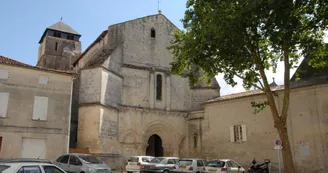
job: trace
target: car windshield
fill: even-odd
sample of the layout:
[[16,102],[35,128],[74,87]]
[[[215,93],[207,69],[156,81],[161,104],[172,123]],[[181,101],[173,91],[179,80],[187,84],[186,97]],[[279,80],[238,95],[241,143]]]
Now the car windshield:
[[137,157],[130,157],[128,161],[129,162],[138,162],[139,160],[139,158]]
[[214,160],[212,161],[207,162],[206,166],[209,167],[220,167],[221,168],[225,166],[225,162],[221,161]]
[[163,158],[154,158],[149,162],[152,163],[159,163],[165,159]]
[[80,157],[83,161],[88,162],[94,164],[100,164],[103,162],[101,161],[95,157],[90,155],[79,155],[79,159]]
[[178,165],[183,166],[188,166],[192,165],[192,160],[180,160],[178,163]]

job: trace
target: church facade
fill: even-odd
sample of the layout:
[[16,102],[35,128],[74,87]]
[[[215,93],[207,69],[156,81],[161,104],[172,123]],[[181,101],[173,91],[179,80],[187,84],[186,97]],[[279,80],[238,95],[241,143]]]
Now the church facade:
[[[203,102],[220,95],[220,87],[214,77],[210,86],[201,82],[196,86],[190,87],[187,79],[171,74],[170,67],[173,57],[167,49],[173,37],[173,33],[176,28],[164,15],[158,14],[137,19],[109,26],[82,54],[80,50],[79,34],[67,25],[60,21],[47,29],[41,40],[38,65],[58,69],[74,69],[78,74],[74,82],[72,110],[71,139],[71,146],[79,148],[88,147],[90,152],[96,154],[104,159],[111,158],[108,162],[114,162],[116,166],[123,164],[126,159],[132,155],[177,156],[189,156],[189,132],[193,125],[189,126],[187,122],[187,116],[190,111],[200,109]],[[71,35],[70,39],[66,38]]]

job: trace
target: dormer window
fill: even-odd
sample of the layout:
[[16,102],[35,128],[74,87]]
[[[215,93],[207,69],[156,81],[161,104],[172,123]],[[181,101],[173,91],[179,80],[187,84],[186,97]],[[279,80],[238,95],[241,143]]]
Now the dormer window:
[[151,37],[154,38],[156,37],[156,33],[154,28],[152,28],[151,31]]
[[54,37],[59,37],[60,38],[61,37],[61,33],[59,32],[54,32]]

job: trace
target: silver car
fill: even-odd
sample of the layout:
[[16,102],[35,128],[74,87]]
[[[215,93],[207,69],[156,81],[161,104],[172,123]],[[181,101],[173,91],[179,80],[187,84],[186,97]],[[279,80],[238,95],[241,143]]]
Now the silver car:
[[111,173],[111,169],[108,165],[101,161],[99,159],[92,155],[88,154],[71,153],[69,154],[63,155],[58,158],[54,163],[54,164],[58,166],[64,170],[69,173],[79,173],[83,172],[94,173]]
[[157,158],[153,158],[150,162],[149,165],[145,165],[144,167],[145,168],[141,170],[141,172],[146,173],[168,173],[173,170],[173,166],[179,161],[179,158],[175,157],[155,157]]
[[210,160],[204,168],[203,173],[244,173],[246,172],[244,168],[238,164],[238,163],[231,159],[217,159],[213,160]]

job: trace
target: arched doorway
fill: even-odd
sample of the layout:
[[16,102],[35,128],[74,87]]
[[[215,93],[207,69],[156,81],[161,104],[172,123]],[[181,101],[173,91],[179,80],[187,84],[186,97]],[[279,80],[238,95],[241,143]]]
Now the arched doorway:
[[148,141],[148,147],[146,149],[146,154],[147,156],[162,157],[163,155],[162,139],[156,134],[155,134],[151,136]]

